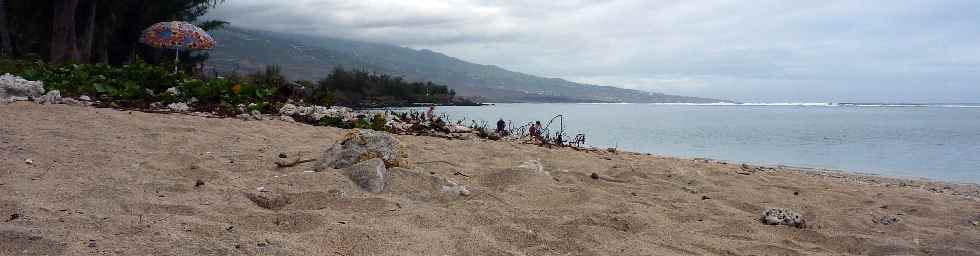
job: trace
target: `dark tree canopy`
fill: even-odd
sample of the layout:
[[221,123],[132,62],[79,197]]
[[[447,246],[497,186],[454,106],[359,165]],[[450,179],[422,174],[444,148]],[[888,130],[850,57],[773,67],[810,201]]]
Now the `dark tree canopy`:
[[[193,22],[223,0],[158,0],[148,1],[112,0],[0,0],[0,53],[14,57],[40,58],[55,63],[69,62],[122,64],[131,62],[137,55],[142,56],[152,63],[164,58],[167,53],[138,44],[138,39],[143,29],[157,22],[178,20]],[[212,22],[207,24],[218,27],[223,24]]]
[[357,106],[368,104],[372,104],[380,106],[405,105],[416,103],[463,104],[474,104],[467,102],[454,102],[461,99],[455,98],[455,91],[446,86],[429,82],[409,82],[400,77],[396,77],[385,74],[370,73],[366,71],[336,68],[327,77],[319,81],[313,91],[312,101],[324,105],[334,105]]

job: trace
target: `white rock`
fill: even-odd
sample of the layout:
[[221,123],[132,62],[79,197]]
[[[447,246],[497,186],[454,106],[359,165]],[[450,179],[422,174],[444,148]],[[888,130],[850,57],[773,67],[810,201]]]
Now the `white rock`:
[[317,121],[325,117],[341,118],[348,121],[353,119],[356,115],[352,109],[344,107],[334,106],[329,108],[322,106],[298,106],[291,104],[287,104],[279,109],[279,114],[286,116],[301,116],[310,118]]
[[165,92],[165,93],[170,94],[176,96],[180,96],[181,94],[179,90],[175,87],[169,87]]
[[35,162],[31,159],[27,159],[26,158],[25,163],[29,165],[33,165],[34,163]]
[[517,167],[529,170],[535,173],[542,174],[548,174],[544,171],[544,167],[541,163],[540,160],[534,159],[536,160],[531,160],[524,162],[520,165]]
[[173,111],[178,112],[186,112],[190,110],[190,106],[186,103],[180,102],[176,103],[172,103],[166,106],[170,109]]
[[41,96],[43,89],[43,83],[39,81],[30,81],[14,75],[6,74],[0,76],[0,104],[4,104],[16,101],[27,101]]
[[456,124],[452,124],[454,125],[450,125],[447,127],[451,134],[452,133],[468,133],[474,131],[470,128],[462,125]]
[[445,182],[446,184],[441,187],[441,192],[457,195],[465,196],[469,196],[471,193],[465,186],[459,185],[454,182],[446,180]]
[[64,100],[58,90],[53,90],[48,92],[44,95],[34,99],[35,103],[40,104],[60,104],[64,103]]
[[241,114],[237,116],[239,118],[245,121],[258,121],[263,120],[263,115],[257,110],[253,110],[250,112]]
[[297,106],[296,106],[292,104],[285,104],[281,109],[280,107],[279,113],[284,116],[290,116],[296,114],[297,114],[298,109]]

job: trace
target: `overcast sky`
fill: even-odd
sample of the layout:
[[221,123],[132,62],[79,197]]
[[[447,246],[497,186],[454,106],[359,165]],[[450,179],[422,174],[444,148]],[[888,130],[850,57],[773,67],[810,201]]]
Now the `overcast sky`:
[[589,83],[684,95],[721,98],[750,102],[884,101],[891,102],[980,102],[980,0],[931,0],[915,1],[893,0],[801,0],[705,1],[683,0],[339,0],[228,0],[209,15],[242,27],[322,35],[393,44],[419,49],[430,49],[475,63],[496,65],[516,71]]

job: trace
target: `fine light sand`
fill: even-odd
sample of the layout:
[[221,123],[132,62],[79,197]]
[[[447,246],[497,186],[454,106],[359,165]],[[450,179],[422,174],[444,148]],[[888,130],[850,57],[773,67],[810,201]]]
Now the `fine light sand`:
[[[337,170],[311,174],[313,163],[278,169],[274,161],[282,152],[304,152],[304,158],[317,158],[321,149],[341,138],[348,131],[279,121],[246,121],[171,114],[155,114],[59,105],[46,106],[17,102],[0,109],[0,255],[980,255],[980,228],[972,223],[980,218],[977,186],[783,169],[744,171],[740,165],[703,160],[686,160],[632,153],[545,148],[512,143],[399,136],[415,172],[444,177],[469,187],[470,197],[447,196],[420,182],[394,172],[397,184],[381,195],[364,192]],[[799,211],[810,221],[809,229],[764,225],[757,220],[765,207],[784,207]],[[277,211],[260,208],[243,194],[261,187],[287,195],[292,203]],[[900,222],[890,225],[875,224],[876,217],[895,215]]]

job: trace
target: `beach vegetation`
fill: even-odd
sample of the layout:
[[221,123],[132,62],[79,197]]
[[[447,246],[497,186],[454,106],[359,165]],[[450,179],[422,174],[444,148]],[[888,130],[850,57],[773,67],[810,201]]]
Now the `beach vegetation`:
[[359,70],[350,70],[342,68],[335,68],[323,79],[316,83],[308,100],[311,103],[319,105],[338,105],[360,107],[399,106],[408,106],[414,103],[459,104],[474,104],[464,99],[455,97],[457,92],[447,86],[430,82],[407,81],[400,77]]

